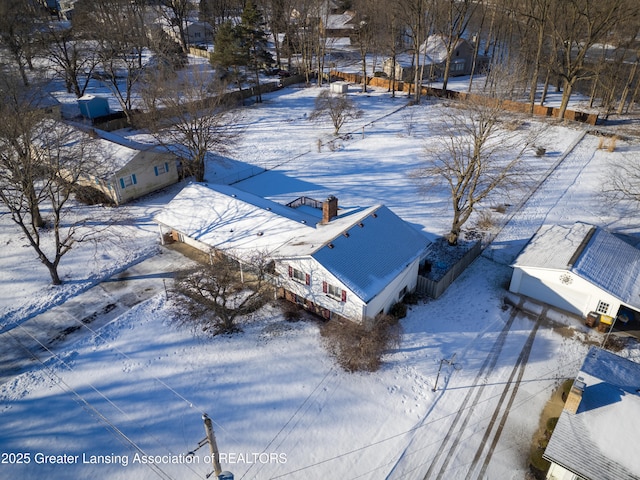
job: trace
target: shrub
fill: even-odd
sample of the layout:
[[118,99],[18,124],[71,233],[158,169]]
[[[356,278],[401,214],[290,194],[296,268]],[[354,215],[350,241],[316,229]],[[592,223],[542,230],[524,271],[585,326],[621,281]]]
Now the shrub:
[[408,293],[404,296],[403,303],[407,305],[415,305],[419,303],[420,297],[416,292],[411,292],[409,293]]
[[73,189],[75,196],[76,200],[81,203],[88,205],[95,205],[99,204],[112,205],[113,202],[106,194],[99,190],[92,187],[85,186],[75,185]]
[[536,479],[544,479],[546,473],[551,464],[542,457],[544,450],[539,448],[532,452],[530,459],[530,469],[532,473]]
[[396,319],[398,319],[405,318],[407,313],[407,308],[406,304],[400,302],[396,302],[398,303],[393,304],[389,311],[389,315],[390,315]]
[[341,367],[347,372],[368,371],[372,372],[378,370],[382,362],[381,358],[385,351],[399,344],[401,332],[401,328],[397,320],[390,315],[379,315],[375,319],[366,321],[360,324],[345,320],[333,319],[321,326],[321,334],[325,340],[325,344],[330,354],[334,356]]

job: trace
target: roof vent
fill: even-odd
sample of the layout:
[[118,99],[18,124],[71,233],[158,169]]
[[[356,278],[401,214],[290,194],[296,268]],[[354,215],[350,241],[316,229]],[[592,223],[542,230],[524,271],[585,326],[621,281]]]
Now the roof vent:
[[263,232],[261,231],[259,232],[257,232],[257,236],[263,236]]
[[334,248],[334,244],[332,243],[330,243],[326,246],[328,246],[328,248],[332,249]]
[[306,224],[307,223],[306,220],[301,220],[302,225],[303,224]]
[[266,209],[267,211],[271,211],[271,207],[266,207]]
[[375,218],[377,218],[377,213],[373,212],[375,213],[372,213],[372,217]]
[[357,225],[362,228],[363,226],[364,228],[364,223],[362,222],[361,222]]
[[349,232],[344,232],[343,235],[347,238],[349,238],[350,235]]

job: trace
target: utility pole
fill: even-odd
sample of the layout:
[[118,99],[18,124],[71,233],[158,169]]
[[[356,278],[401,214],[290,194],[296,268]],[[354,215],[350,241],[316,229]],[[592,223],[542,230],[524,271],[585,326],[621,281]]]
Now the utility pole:
[[204,422],[206,435],[207,440],[210,446],[210,450],[214,472],[215,478],[218,478],[222,472],[221,467],[219,461],[219,454],[211,420],[205,412],[202,416]]
[[447,363],[449,365],[454,365],[454,361],[456,356],[456,353],[454,353],[451,358],[452,359],[446,360],[448,359],[441,359],[440,364],[436,378],[436,380],[434,386],[432,389],[433,393],[437,390],[437,386],[442,367],[443,363]]

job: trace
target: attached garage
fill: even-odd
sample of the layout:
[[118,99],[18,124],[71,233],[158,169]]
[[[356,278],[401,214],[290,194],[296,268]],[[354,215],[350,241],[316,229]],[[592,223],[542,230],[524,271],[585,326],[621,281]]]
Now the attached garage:
[[563,310],[586,317],[590,311],[615,317],[622,311],[640,312],[640,250],[608,231],[585,223],[577,223],[571,226],[543,226],[533,237],[513,264],[514,269],[509,290],[513,292],[525,295]]

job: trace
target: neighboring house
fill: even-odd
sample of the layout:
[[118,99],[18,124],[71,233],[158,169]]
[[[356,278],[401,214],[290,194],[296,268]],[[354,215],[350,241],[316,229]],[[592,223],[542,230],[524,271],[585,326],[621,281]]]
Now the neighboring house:
[[509,289],[510,291],[528,296],[572,313],[585,316],[591,311],[616,318],[621,312],[640,312],[640,250],[601,228],[583,223],[576,223],[571,226],[554,225],[541,227],[516,259]]
[[339,209],[337,198],[331,197],[323,203],[303,196],[285,206],[228,186],[191,184],[180,192],[155,218],[164,241],[168,235],[210,254],[219,251],[247,264],[259,253],[274,261],[275,282],[280,296],[297,303],[327,319],[337,315],[358,322],[385,312],[416,287],[419,262],[429,241],[423,235],[382,205],[365,208]]
[[336,13],[330,13],[320,20],[320,30],[322,35],[326,38],[348,38],[355,33],[355,24],[353,23],[356,16],[355,12],[347,11],[338,14]]
[[188,21],[186,25],[185,32],[186,40],[189,45],[204,45],[213,43],[213,27],[209,23],[201,21]]
[[543,455],[551,464],[546,476],[547,480],[637,480],[640,476],[640,459],[637,438],[640,427],[640,364],[634,362],[593,346],[589,351],[568,396],[563,410]]
[[103,171],[86,177],[86,185],[94,187],[103,192],[117,205],[133,200],[147,194],[178,182],[180,177],[178,168],[180,164],[179,158],[165,148],[157,145],[150,145],[134,142],[129,142],[119,137],[111,137],[95,139],[96,144],[93,148],[102,160]]
[[[419,52],[419,68],[424,67],[423,78],[440,78],[443,74],[447,56],[447,49],[446,38],[440,35],[430,35],[420,47]],[[449,70],[450,76],[456,76],[469,75],[473,69],[474,48],[472,44],[465,39],[458,39],[452,53],[451,65]],[[395,64],[395,79],[399,81],[413,81],[415,72],[415,55],[405,54],[396,55]],[[393,58],[386,58],[383,63],[383,71],[388,77],[392,77],[394,66]]]
[[[157,145],[150,145],[134,142],[103,132],[98,136],[95,130],[88,133],[76,129],[73,134],[67,135],[62,146],[62,156],[66,148],[68,155],[87,155],[95,166],[94,171],[77,180],[80,185],[90,187],[102,192],[116,205],[127,202],[177,182],[179,178],[178,169],[178,156]],[[52,130],[57,122],[50,121]]]

